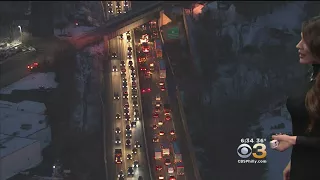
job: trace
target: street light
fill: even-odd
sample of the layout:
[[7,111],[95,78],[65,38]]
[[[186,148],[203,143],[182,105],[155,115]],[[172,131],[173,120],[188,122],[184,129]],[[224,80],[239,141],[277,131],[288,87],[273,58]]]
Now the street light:
[[22,41],[22,27],[19,25],[18,28],[19,28],[21,43]]

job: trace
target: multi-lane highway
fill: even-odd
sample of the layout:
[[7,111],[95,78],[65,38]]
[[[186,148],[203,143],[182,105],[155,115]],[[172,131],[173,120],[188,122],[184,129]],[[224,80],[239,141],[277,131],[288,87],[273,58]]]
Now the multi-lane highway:
[[[113,150],[108,152],[113,154],[112,155],[108,154],[109,159],[113,159],[108,161],[109,164],[113,163],[114,168],[108,168],[110,179],[123,179],[120,177],[123,172],[124,179],[136,179],[140,176],[146,179],[150,179],[149,166],[145,149],[146,148],[144,138],[143,129],[141,121],[141,116],[142,114],[140,101],[139,82],[136,77],[136,64],[134,50],[132,44],[132,40],[127,40],[133,35],[129,32],[110,41],[110,47],[109,52],[111,60],[111,74],[112,91],[111,93],[113,98],[111,118],[112,118],[112,128],[107,128],[112,130],[112,143],[110,143]],[[108,165],[108,167],[112,167],[112,165]]]
[[[152,168],[152,173],[155,178],[153,179],[164,179],[172,180],[176,179],[181,180],[187,179],[185,175],[181,174],[184,170],[184,166],[179,166],[184,163],[179,163],[179,159],[177,155],[181,155],[178,138],[185,138],[182,136],[176,135],[175,130],[174,116],[170,112],[166,112],[165,109],[171,109],[166,86],[166,78],[160,78],[160,64],[161,58],[156,59],[156,53],[152,42],[149,42],[149,46],[150,52],[148,53],[146,62],[141,64],[139,73],[142,87],[145,91],[142,95],[144,114],[146,126],[145,130],[147,135],[147,139],[149,150],[148,152],[150,157],[154,157],[151,162]],[[150,64],[154,63],[154,70],[150,70]],[[149,71],[153,74],[150,76],[144,74]],[[194,176],[188,176],[188,179],[194,179]],[[137,42],[142,37],[135,37]],[[183,159],[189,155],[183,154]],[[160,151],[158,156],[155,151]],[[150,87],[150,91],[146,90]]]

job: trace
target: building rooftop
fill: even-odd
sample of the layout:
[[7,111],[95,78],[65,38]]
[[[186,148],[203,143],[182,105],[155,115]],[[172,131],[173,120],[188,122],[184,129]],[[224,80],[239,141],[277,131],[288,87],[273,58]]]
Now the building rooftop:
[[18,137],[2,134],[0,134],[0,159],[18,150],[36,142],[37,142],[37,140],[33,140],[31,139]]
[[38,131],[47,127],[47,121],[45,115],[43,115],[45,109],[44,104],[35,102],[25,101],[18,103],[17,104],[3,101],[0,101],[0,133],[10,135],[21,137],[27,137],[32,134],[36,133]]

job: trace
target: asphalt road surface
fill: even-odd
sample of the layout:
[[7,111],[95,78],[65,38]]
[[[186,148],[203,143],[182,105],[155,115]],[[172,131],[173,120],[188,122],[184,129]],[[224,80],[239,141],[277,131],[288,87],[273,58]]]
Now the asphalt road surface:
[[[149,150],[149,156],[154,158],[155,154],[155,148],[160,148],[162,144],[165,146],[170,145],[174,138],[176,138],[179,144],[184,137],[184,136],[180,134],[170,134],[171,131],[176,132],[180,132],[179,130],[177,131],[176,128],[181,129],[180,127],[176,127],[175,119],[177,115],[174,110],[172,115],[170,112],[167,116],[172,118],[166,121],[163,109],[163,104],[170,104],[170,106],[177,106],[176,104],[172,104],[169,97],[166,87],[163,92],[160,89],[159,83],[162,82],[166,85],[166,79],[160,79],[159,72],[159,60],[155,58],[155,52],[153,48],[153,43],[149,43],[150,51],[149,56],[146,62],[147,66],[149,66],[151,62],[155,64],[154,71],[151,71],[152,74],[151,79],[147,79],[142,71],[139,72],[141,83],[142,88],[151,88],[151,92],[147,92],[142,95],[144,115],[146,126],[145,132],[146,131]],[[152,159],[152,171],[153,175],[157,180],[161,176],[168,180],[171,175],[175,177],[179,180],[183,180],[187,179],[194,180],[193,176],[191,176],[186,173],[186,176],[182,175],[177,175],[176,166],[174,162],[174,155],[171,146],[169,146],[170,151],[170,155],[164,155],[163,158],[158,160]],[[160,96],[161,98],[160,102],[161,104],[160,112],[155,112],[156,96]],[[168,167],[174,167],[174,173],[168,173]],[[182,150],[180,150],[183,155],[183,160],[188,158],[189,155],[186,153],[182,153]],[[171,165],[167,166],[165,164],[165,159],[170,159]],[[154,137],[159,137],[159,142],[153,142]],[[156,171],[156,166],[162,167],[162,171]],[[153,117],[154,113],[156,113],[160,116],[157,118]],[[155,129],[153,128],[154,124],[155,125],[159,126]],[[136,37],[136,42],[141,37]],[[186,146],[180,146],[180,149],[184,147]],[[162,131],[164,135],[160,134]]]
[[[111,40],[110,43],[110,56],[113,52],[117,54],[117,58],[112,58],[110,67],[112,88],[111,97],[113,106],[110,115],[110,119],[112,119],[111,128],[106,128],[110,131],[112,131],[112,140],[108,139],[108,147],[112,147],[112,151],[108,151],[109,154],[108,167],[112,166],[111,163],[115,167],[108,168],[109,175],[110,179],[117,179],[117,176],[121,170],[125,174],[125,178],[129,180],[138,179],[139,176],[141,176],[145,179],[150,179],[149,171],[144,143],[143,126],[142,128],[141,117],[139,121],[136,121],[136,127],[131,127],[132,134],[132,138],[126,137],[126,126],[131,124],[129,123],[134,120],[134,109],[138,109],[140,116],[142,115],[140,100],[132,98],[132,78],[131,71],[128,64],[130,59],[127,57],[128,47],[132,47],[132,42],[127,43],[127,36],[125,33],[122,40],[118,37]],[[115,149],[122,149],[122,164],[115,164]],[[128,177],[128,167],[132,167],[133,163],[135,160],[139,162],[139,167],[134,169],[134,177]],[[130,121],[125,121],[124,110],[124,105],[128,103],[129,107]],[[120,61],[124,59],[126,72],[125,75],[121,75]],[[141,144],[142,148],[138,148],[137,154],[133,154],[132,151],[137,140]],[[123,91],[128,91],[128,99],[123,99]],[[127,80],[127,88],[123,88],[123,78]],[[114,130],[119,127],[121,131],[120,134],[116,134]],[[119,100],[112,98],[116,93],[120,96]],[[121,115],[121,119],[116,119],[116,113]],[[134,108],[133,101],[138,101],[137,105]],[[126,142],[129,138],[131,145],[126,145]],[[132,159],[127,159],[128,154],[132,155]],[[136,86],[139,87],[139,82],[136,80]],[[131,60],[135,59],[134,53]],[[135,61],[133,61],[134,68],[136,65]],[[122,142],[116,144],[119,139]],[[140,97],[140,93],[138,93],[138,98]],[[117,69],[117,71],[113,71],[113,69]]]

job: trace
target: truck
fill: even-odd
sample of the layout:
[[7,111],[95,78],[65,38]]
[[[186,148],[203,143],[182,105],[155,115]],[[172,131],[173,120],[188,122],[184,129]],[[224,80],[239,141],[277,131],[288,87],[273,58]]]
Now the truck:
[[155,148],[155,159],[157,160],[158,159],[162,159],[162,152],[160,148]]
[[175,163],[182,162],[182,156],[180,150],[180,149],[177,142],[173,142],[172,145],[173,149],[174,161]]
[[176,164],[177,170],[177,175],[184,175],[184,167],[183,162],[179,162]]
[[161,79],[165,79],[166,77],[166,69],[165,62],[162,58],[159,62],[159,71],[160,77]]
[[158,58],[162,58],[162,48],[160,39],[156,39],[154,42],[154,47],[155,45],[154,49],[155,47],[156,57]]
[[162,154],[164,155],[168,155],[169,156],[170,155],[170,151],[169,144],[167,143],[162,143],[161,146],[162,150]]

